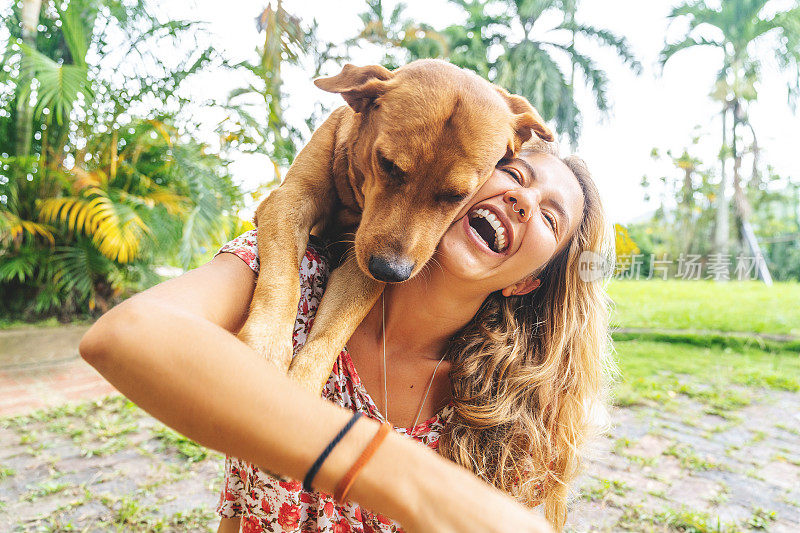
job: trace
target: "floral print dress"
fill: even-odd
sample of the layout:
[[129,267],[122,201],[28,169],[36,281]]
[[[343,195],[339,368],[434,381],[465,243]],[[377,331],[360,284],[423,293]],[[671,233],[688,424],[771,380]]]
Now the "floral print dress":
[[[402,531],[401,526],[383,515],[371,512],[350,501],[342,505],[337,504],[330,493],[303,491],[301,481],[278,478],[245,461],[228,456],[225,460],[225,480],[217,510],[220,517],[240,517],[242,532],[305,532],[362,533]],[[305,343],[329,275],[329,266],[326,258],[312,242],[307,249],[300,266],[301,295],[293,336],[293,343],[295,356]],[[362,384],[348,352],[345,347],[340,353],[322,393],[323,397],[336,404],[382,422],[384,418]],[[394,428],[399,433],[404,434],[436,450],[441,430],[453,410],[449,404],[432,418],[412,428]],[[225,244],[218,253],[234,253],[258,274],[259,266],[255,229]]]

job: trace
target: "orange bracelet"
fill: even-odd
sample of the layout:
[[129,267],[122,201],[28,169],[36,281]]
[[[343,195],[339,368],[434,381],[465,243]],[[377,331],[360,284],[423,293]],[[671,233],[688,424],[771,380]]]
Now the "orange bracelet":
[[392,428],[390,423],[384,422],[379,429],[368,445],[357,460],[339,482],[335,488],[334,497],[337,502],[344,504],[346,496],[358,474],[375,453],[380,445],[387,436]]

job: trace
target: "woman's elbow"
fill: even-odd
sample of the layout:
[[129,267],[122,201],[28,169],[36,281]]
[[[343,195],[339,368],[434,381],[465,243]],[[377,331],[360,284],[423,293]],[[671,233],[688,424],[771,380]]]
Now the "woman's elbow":
[[78,349],[79,353],[84,360],[95,368],[101,367],[108,363],[115,355],[125,351],[120,349],[130,334],[131,330],[136,328],[136,324],[141,322],[142,314],[137,305],[132,302],[126,302],[112,309],[100,317],[81,338]]

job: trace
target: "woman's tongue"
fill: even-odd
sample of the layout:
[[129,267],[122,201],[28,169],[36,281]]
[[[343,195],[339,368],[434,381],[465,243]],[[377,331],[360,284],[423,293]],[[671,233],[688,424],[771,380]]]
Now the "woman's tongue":
[[491,224],[483,217],[471,218],[469,222],[470,225],[486,243],[489,248],[496,252],[498,251],[495,244],[495,231]]

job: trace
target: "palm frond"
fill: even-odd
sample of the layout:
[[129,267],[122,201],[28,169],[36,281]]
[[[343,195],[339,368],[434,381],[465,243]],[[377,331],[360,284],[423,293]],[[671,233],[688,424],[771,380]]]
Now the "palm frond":
[[608,30],[603,29],[567,21],[559,25],[558,29],[564,29],[592,39],[603,45],[610,47],[616,52],[617,56],[637,74],[642,74],[642,65],[634,55],[626,38],[619,36]]
[[556,0],[513,0],[517,15],[521,23],[525,26],[531,27],[545,12],[556,6]]
[[607,112],[609,109],[608,92],[608,79],[605,72],[597,68],[593,60],[589,57],[580,53],[571,45],[567,46],[561,45],[554,43],[542,43],[542,46],[550,46],[562,50],[568,54],[573,64],[580,70],[595,98],[595,104],[600,112]]
[[26,253],[27,248],[22,248],[19,252],[13,253],[6,251],[0,255],[0,282],[8,282],[16,279],[21,283],[33,277],[37,266],[38,255],[30,253]]
[[703,38],[696,39],[692,37],[685,37],[683,40],[675,43],[666,44],[659,54],[659,62],[662,67],[676,54],[681,51],[696,46],[711,46],[719,48],[724,48],[724,42]]
[[717,13],[715,10],[708,8],[705,0],[693,0],[674,7],[666,17],[670,19],[674,19],[685,16],[689,16],[695,19],[704,21],[709,20],[713,20]]
[[180,195],[166,189],[160,188],[146,194],[144,198],[165,209],[171,215],[179,216],[187,213],[189,199],[185,196]]
[[[81,94],[88,103],[92,98],[91,83],[88,78],[88,68],[84,66],[59,64],[45,55],[19,41],[19,45],[23,52],[23,67],[31,77],[35,78],[39,82],[35,112],[38,119],[45,109],[49,109],[55,117],[56,121],[60,126],[66,119]],[[32,88],[26,84],[21,89],[20,98],[28,98]]]
[[86,67],[86,62],[85,58],[91,42],[91,34],[87,32],[87,25],[93,24],[97,11],[96,5],[88,4],[84,2],[73,1],[68,4],[66,10],[57,5],[56,6],[61,24],[62,34],[66,43],[75,66]]
[[775,47],[775,55],[780,68],[788,72],[789,78],[787,85],[788,89],[788,104],[794,110],[797,101],[800,96],[800,6],[774,15],[771,19],[758,21],[752,28],[754,37],[760,37],[776,30],[780,34],[778,38],[782,45]]
[[107,257],[102,254],[91,242],[85,239],[78,239],[75,243],[57,248],[54,257],[54,267],[56,271],[54,281],[63,292],[73,292],[79,301],[87,301],[90,309],[93,310],[95,306],[95,282],[106,277],[114,270],[114,266]]
[[[498,76],[495,82],[515,93],[526,97],[540,112],[545,120],[552,120],[559,115],[558,109],[563,103],[563,88],[568,86],[564,73],[558,65],[539,44],[525,41],[515,46],[509,47],[506,52],[497,59]],[[561,129],[562,124],[558,124],[556,128]]]

